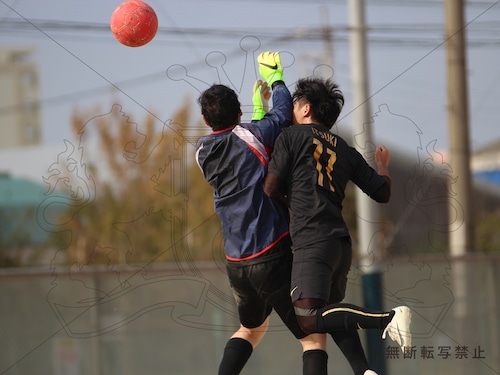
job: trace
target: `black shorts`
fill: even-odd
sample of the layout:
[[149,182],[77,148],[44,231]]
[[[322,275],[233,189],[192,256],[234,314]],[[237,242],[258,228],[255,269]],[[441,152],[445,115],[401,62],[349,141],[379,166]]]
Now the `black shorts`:
[[260,326],[274,309],[284,323],[296,338],[300,339],[306,336],[298,324],[290,297],[290,279],[292,260],[289,236],[279,242],[273,249],[260,257],[258,262],[228,262],[227,269],[228,278],[235,298],[241,323],[244,327],[253,328]]
[[309,298],[320,299],[330,304],[340,302],[344,299],[347,283],[347,277],[351,266],[352,258],[352,249],[350,237],[344,237],[340,238],[334,238],[294,250],[291,283],[291,292],[292,302],[301,299]]

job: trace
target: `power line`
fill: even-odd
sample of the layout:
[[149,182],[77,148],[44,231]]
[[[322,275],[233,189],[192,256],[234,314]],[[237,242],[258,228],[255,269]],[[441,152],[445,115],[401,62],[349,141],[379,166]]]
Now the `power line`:
[[[159,27],[155,43],[171,43],[176,42],[171,40],[165,41],[161,37],[183,37],[183,44],[186,36],[195,36],[199,38],[212,37],[216,36],[223,40],[228,38],[243,37],[251,35],[261,38],[269,38],[272,43],[282,42],[297,43],[312,41],[324,41],[325,35],[325,27],[319,27],[288,30],[280,28],[271,29],[267,28],[258,30],[254,29],[181,28],[175,27]],[[403,46],[411,48],[420,47],[434,47],[442,43],[443,24],[439,23],[399,23],[382,25],[372,24],[368,25],[368,44],[374,45],[399,48]],[[0,20],[0,32],[5,33],[13,33],[17,35],[23,31],[31,35],[35,34],[45,38],[49,32],[58,38],[89,38],[111,40],[109,23],[100,23],[50,20],[24,20],[6,17]],[[468,47],[484,47],[500,45],[500,24],[495,21],[475,21],[468,40]],[[56,104],[79,97],[88,96],[110,89],[110,85],[104,86],[43,99],[43,104]],[[117,87],[128,87],[157,81],[159,77],[164,76],[165,72],[161,71],[113,84]],[[348,43],[349,27],[344,25],[327,27],[335,44]],[[404,1],[405,6],[411,4],[433,6],[438,4],[442,6],[441,1],[426,0]],[[468,2],[468,5],[492,7],[500,1],[494,3],[483,1]],[[373,3],[380,5],[402,5],[403,3],[390,0],[380,0]],[[18,109],[18,105],[9,107],[0,107],[0,114]],[[203,65],[197,62],[193,67]],[[344,4],[344,0],[338,0]],[[108,36],[104,39],[104,33]]]
[[[397,0],[370,0],[366,7],[378,6],[417,7],[438,7],[442,8],[443,4],[442,0],[407,0],[403,1]],[[482,7],[480,8],[489,7],[497,1],[473,0],[465,1],[466,8],[471,8]],[[345,0],[309,0],[307,4],[321,4],[330,5],[332,4],[345,5]],[[252,0],[252,3],[284,3],[288,4],[293,3],[303,3],[303,0]],[[236,0],[224,0],[229,2],[233,2]],[[238,0],[241,2],[245,2],[247,0]]]
[[[112,85],[107,84],[102,86],[47,98],[40,99],[39,102],[45,105],[54,105],[73,100],[77,98],[88,97],[101,93],[112,91],[113,87],[121,89],[158,82],[158,80],[165,76],[165,71],[161,71],[148,74],[135,78],[115,83]],[[438,45],[442,42],[442,38],[438,37],[424,39],[420,36],[403,37],[399,34],[394,36],[385,36],[381,37],[373,36],[368,39],[370,44],[374,44],[397,47],[408,46],[412,48],[434,46]],[[263,34],[267,37],[273,38],[272,43],[283,42],[324,41],[324,29],[322,28],[304,30],[298,35],[288,35],[283,33],[271,33]],[[69,22],[59,22],[49,21],[41,25],[35,22],[33,23],[39,27],[44,27],[45,32],[49,28],[53,27],[58,30],[96,30],[100,32],[104,31],[109,32],[109,26],[100,24]],[[477,46],[483,46],[500,45],[500,38],[491,39],[470,40],[468,44],[473,44]],[[228,30],[198,29],[194,29],[194,35],[207,35],[207,33],[224,36],[228,35]],[[5,107],[0,107],[0,115],[5,114],[19,109],[22,104]],[[334,28],[333,35],[333,39],[337,42],[348,42],[348,35],[337,35]],[[380,27],[380,31],[401,32],[405,27]],[[189,66],[190,71],[205,66],[203,61],[199,61]],[[188,34],[192,29],[183,29],[183,31],[175,30],[176,34],[185,35],[186,31]],[[409,32],[415,32],[415,25],[402,25],[407,27]],[[239,30],[240,36],[246,36],[248,35],[245,31]],[[0,30],[9,23],[1,22]],[[171,28],[164,28],[163,32],[169,33]],[[15,21],[17,25],[23,23],[19,21]],[[161,29],[158,34],[162,34]],[[238,49],[233,53],[238,53]],[[235,32],[230,33],[234,36]],[[11,27],[10,31],[14,31]]]
[[[182,37],[184,43],[186,36],[195,36],[199,38],[207,38],[218,37],[222,40],[229,38],[240,38],[251,35],[264,39],[270,38],[278,42],[325,41],[325,27],[301,28],[292,30],[267,28],[264,30],[246,29],[187,28],[159,27],[154,41],[158,43],[163,41],[162,37],[168,37],[168,43],[175,42],[175,37]],[[433,23],[378,25],[370,25],[368,29],[368,42],[373,45],[380,45],[400,47],[405,45],[413,47],[418,46],[432,46],[442,41],[442,25]],[[42,37],[46,34],[40,34],[39,30],[56,33],[58,37],[73,38],[82,38],[82,33],[91,35],[97,39],[110,33],[109,24],[66,21],[31,20],[29,24],[25,21],[14,19],[4,19],[0,24],[0,31],[7,33],[14,33],[19,36],[19,31],[34,32]],[[474,22],[474,28],[470,29],[468,40],[469,47],[475,47],[496,46],[500,45],[500,24],[492,21]],[[337,43],[348,43],[349,27],[341,25],[329,27],[332,40]]]
[[[20,30],[37,31],[33,26],[48,31],[56,31],[60,32],[75,31],[104,33],[110,33],[110,27],[108,23],[98,23],[75,21],[45,20],[30,19],[29,23],[24,20],[13,18],[5,18],[0,21],[0,30],[7,32],[16,32]],[[386,32],[440,32],[444,29],[442,23],[432,23],[426,22],[412,23],[407,22],[403,23],[379,24],[372,24],[367,25],[367,31]],[[242,34],[256,34],[256,28],[245,29],[241,28],[236,29],[232,28],[198,28],[160,27],[158,28],[158,34],[171,35],[190,34],[194,35],[225,36],[229,33]],[[486,28],[484,31],[489,31],[500,32],[500,24],[496,21],[478,21],[474,22],[474,27]],[[259,34],[263,35],[274,36],[281,34],[285,31],[289,33],[286,29],[266,27],[265,30],[259,30]],[[349,32],[349,25],[331,25],[330,28],[338,32]],[[319,27],[301,27],[293,29],[323,30],[325,28]]]

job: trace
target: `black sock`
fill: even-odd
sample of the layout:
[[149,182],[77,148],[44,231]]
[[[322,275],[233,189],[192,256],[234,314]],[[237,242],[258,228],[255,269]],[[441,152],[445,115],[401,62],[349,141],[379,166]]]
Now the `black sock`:
[[351,304],[340,303],[326,306],[318,310],[316,317],[316,321],[317,331],[321,333],[330,333],[335,330],[364,329],[384,329],[390,321],[394,315],[395,311],[387,312],[378,312],[362,308]]
[[326,352],[318,349],[319,350],[310,350],[303,352],[303,375],[327,375],[327,368],[328,356]]
[[364,373],[369,367],[357,330],[340,330],[331,332],[331,336],[351,366],[355,375],[363,375]]
[[241,338],[231,338],[226,344],[224,351],[223,357],[220,363],[218,375],[235,375],[240,373],[246,363],[253,352],[253,348],[251,344],[247,341]]

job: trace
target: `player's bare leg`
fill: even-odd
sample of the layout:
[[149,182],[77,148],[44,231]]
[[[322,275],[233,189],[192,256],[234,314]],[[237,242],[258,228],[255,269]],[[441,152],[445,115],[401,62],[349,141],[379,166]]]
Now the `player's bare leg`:
[[239,374],[250,357],[255,347],[259,344],[266,332],[269,324],[269,317],[267,317],[265,321],[259,326],[255,328],[248,328],[241,325],[239,329],[235,332],[225,346],[223,357],[219,366],[219,375],[230,375]]

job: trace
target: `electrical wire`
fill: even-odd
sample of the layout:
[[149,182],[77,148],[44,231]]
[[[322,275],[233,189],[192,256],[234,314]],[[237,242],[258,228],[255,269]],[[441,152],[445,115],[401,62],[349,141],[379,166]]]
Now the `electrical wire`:
[[[314,41],[325,41],[325,27],[316,27],[297,30],[286,30],[281,28],[257,30],[250,29],[195,28],[159,27],[155,39],[155,43],[185,43],[188,39],[192,44],[192,48],[197,49],[193,41],[186,37],[193,36],[200,38],[240,38],[251,35],[261,39],[268,39],[268,43],[298,43]],[[12,33],[18,35],[21,31],[31,35],[47,36],[51,32],[51,37],[88,40],[89,36],[97,40],[110,41],[109,35],[110,31],[109,24],[86,22],[46,20],[24,20],[5,16],[0,22],[0,30],[3,34]],[[386,25],[369,25],[367,40],[370,46],[379,46],[399,48],[403,46],[410,48],[423,47],[435,47],[443,42],[443,25],[435,23],[412,23],[396,24]],[[473,29],[470,27],[467,43],[468,47],[488,47],[500,45],[500,23],[493,21],[481,21],[475,20]],[[65,101],[92,95],[110,89],[109,85],[43,99],[43,104],[56,104]],[[156,82],[165,72],[158,72],[113,84],[118,88],[128,87]],[[349,27],[344,25],[327,27],[334,44],[349,43]],[[442,5],[442,1],[424,0],[399,2],[388,0],[373,1],[369,5],[410,5],[427,6]],[[487,6],[491,8],[500,2],[473,1],[467,2],[467,6]],[[0,107],[0,114],[16,110],[18,106]],[[191,66],[195,68],[200,67],[203,63],[198,63]]]

